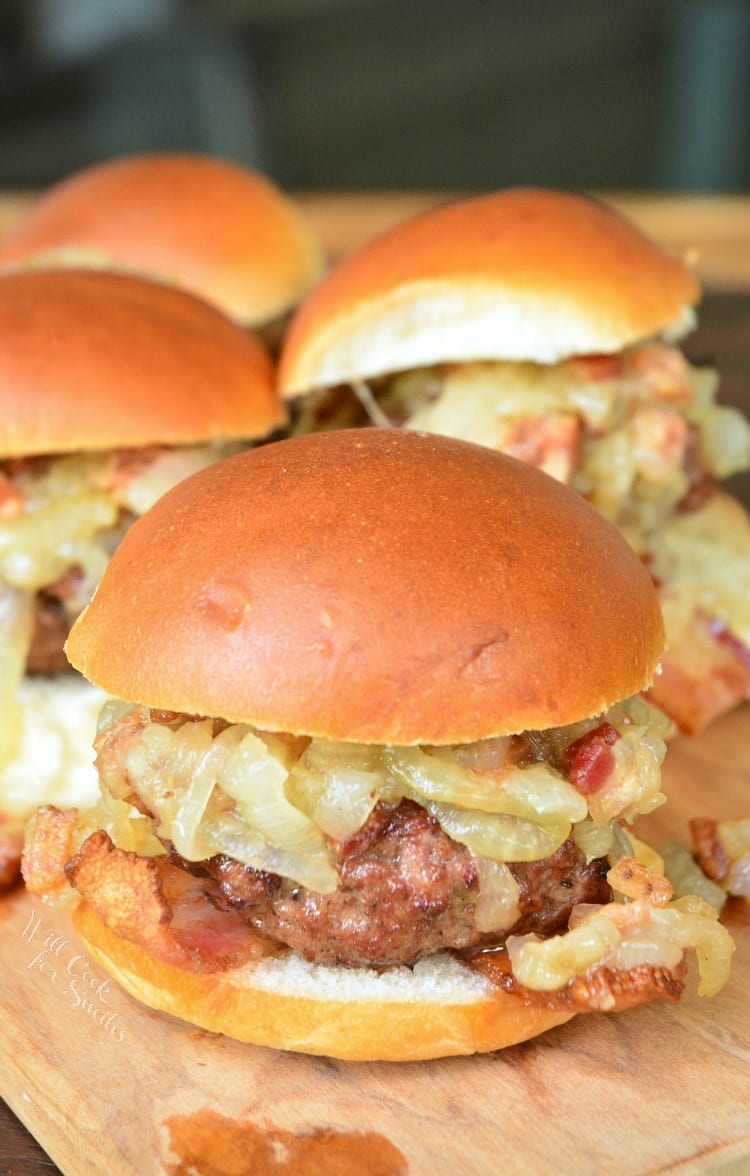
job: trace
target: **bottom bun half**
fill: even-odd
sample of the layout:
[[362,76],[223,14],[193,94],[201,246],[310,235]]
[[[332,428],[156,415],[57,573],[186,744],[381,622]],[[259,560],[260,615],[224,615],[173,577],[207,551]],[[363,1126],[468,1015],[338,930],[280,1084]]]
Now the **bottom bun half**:
[[340,969],[310,964],[290,951],[228,972],[192,972],[157,960],[144,949],[114,934],[85,901],[72,912],[72,920],[92,959],[108,972],[128,993],[147,1006],[168,1013],[200,1027],[247,1043],[353,1061],[409,1061],[495,1050],[523,1042],[571,1019],[572,1013],[526,1006],[520,999],[499,990],[451,956],[441,955],[420,962],[412,970],[401,966],[381,973],[368,969]]

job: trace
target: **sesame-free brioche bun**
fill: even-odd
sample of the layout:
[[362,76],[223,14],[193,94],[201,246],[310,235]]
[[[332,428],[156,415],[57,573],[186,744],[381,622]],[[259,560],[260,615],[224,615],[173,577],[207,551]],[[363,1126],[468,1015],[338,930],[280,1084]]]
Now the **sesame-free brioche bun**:
[[17,271],[0,274],[0,458],[155,444],[177,445],[222,438],[260,438],[282,423],[286,417],[275,391],[272,363],[263,345],[206,304],[175,289],[131,277],[98,271]]
[[296,206],[269,179],[237,165],[207,156],[184,154],[155,154],[114,160],[87,169],[54,186],[11,229],[0,246],[0,264],[18,264],[38,257],[46,264],[87,264],[136,272],[179,286],[207,300],[244,325],[261,326],[291,308],[322,271],[322,253]]
[[310,294],[294,318],[281,358],[280,388],[288,396],[440,362],[476,360],[530,361],[553,364],[574,354],[613,353],[643,338],[687,329],[700,291],[692,274],[619,215],[594,200],[567,193],[535,189],[512,189],[435,208],[386,232],[335,266]]
[[308,435],[259,448],[216,464],[173,489],[130,529],[115,553],[92,603],[71,631],[66,651],[74,666],[112,695],[158,708],[221,717],[261,728],[358,742],[450,744],[574,722],[649,686],[664,642],[661,616],[649,574],[616,530],[574,493],[528,465],[472,444],[420,433],[373,429]]
[[253,1044],[356,1061],[408,1061],[494,1050],[517,1044],[570,1020],[572,1012],[526,1006],[520,998],[506,993],[447,954],[427,958],[412,968],[400,967],[381,972],[373,969],[329,967],[307,963],[291,950],[227,972],[195,973],[158,960],[145,949],[115,935],[85,901],[72,911],[73,924],[90,957],[141,1003],[211,1031]]

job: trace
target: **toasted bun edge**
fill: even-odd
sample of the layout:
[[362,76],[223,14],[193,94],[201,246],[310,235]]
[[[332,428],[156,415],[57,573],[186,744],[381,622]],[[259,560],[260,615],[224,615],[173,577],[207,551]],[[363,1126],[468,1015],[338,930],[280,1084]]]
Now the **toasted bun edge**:
[[355,992],[346,1000],[327,999],[322,984],[320,996],[301,995],[254,985],[252,966],[223,973],[193,973],[158,961],[144,949],[116,936],[85,902],[72,911],[73,924],[91,957],[133,997],[149,1007],[206,1029],[251,1044],[354,1061],[411,1061],[495,1050],[518,1044],[571,1019],[571,1013],[528,1007],[520,999],[490,988],[481,998],[445,1003],[421,997],[416,980],[413,997],[407,1001],[358,999]]

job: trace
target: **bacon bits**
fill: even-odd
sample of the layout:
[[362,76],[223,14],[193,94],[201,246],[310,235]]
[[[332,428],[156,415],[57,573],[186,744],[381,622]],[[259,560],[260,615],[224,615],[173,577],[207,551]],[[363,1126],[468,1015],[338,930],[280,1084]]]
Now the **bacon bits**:
[[701,869],[709,878],[720,882],[726,879],[730,869],[731,861],[722,842],[719,831],[718,821],[708,818],[696,818],[690,820],[689,826],[696,857]]
[[615,762],[611,749],[620,737],[618,731],[609,722],[604,722],[597,728],[571,743],[565,751],[565,765],[569,781],[582,796],[590,796],[600,791],[605,784],[614,767]]
[[60,810],[51,806],[45,806],[38,810],[29,828],[23,852],[21,867],[26,887],[30,892],[43,895],[60,892],[66,888],[65,866],[71,855],[71,841],[78,814],[77,809]]
[[611,887],[632,901],[646,902],[652,906],[662,907],[667,905],[673,895],[673,887],[664,875],[658,871],[649,868],[634,858],[623,855],[608,872],[607,881]]

